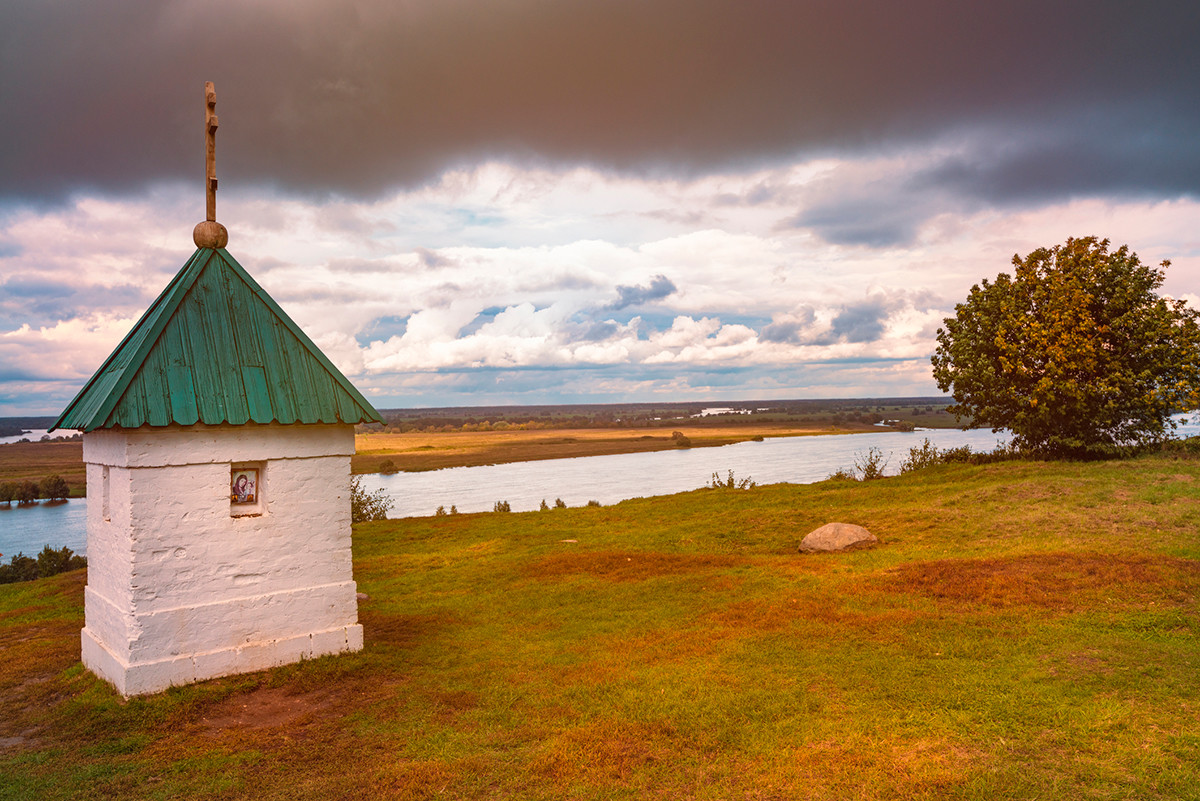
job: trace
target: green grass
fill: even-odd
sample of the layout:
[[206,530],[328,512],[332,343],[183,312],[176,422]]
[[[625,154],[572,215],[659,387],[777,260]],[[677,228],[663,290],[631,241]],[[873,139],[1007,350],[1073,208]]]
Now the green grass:
[[[123,701],[78,665],[82,572],[0,589],[0,798],[460,798],[499,799],[618,798],[965,798],[1200,799],[1200,461],[1159,457],[1109,463],[950,465],[879,481],[708,490],[606,506],[514,514],[461,515],[364,524],[355,528],[355,571],[367,644],[364,651]],[[865,525],[881,538],[879,548],[836,555],[800,555],[796,546],[807,531],[834,520]]]

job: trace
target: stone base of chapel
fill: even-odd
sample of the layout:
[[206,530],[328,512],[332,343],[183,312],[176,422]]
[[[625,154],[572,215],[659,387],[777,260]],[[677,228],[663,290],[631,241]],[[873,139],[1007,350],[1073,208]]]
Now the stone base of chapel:
[[316,657],[361,650],[363,646],[363,628],[357,623],[343,627],[202,653],[127,664],[99,641],[88,628],[81,629],[82,660],[85,667],[111,684],[125,697],[157,692],[171,687],[223,676],[257,671]]

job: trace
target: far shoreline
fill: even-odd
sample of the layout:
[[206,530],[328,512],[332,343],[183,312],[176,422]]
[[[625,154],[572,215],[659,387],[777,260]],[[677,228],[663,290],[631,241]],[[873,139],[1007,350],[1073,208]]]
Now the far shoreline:
[[688,448],[716,447],[771,438],[832,435],[877,432],[882,428],[874,425],[836,426],[803,426],[764,423],[721,426],[674,425],[645,428],[583,428],[491,431],[381,433],[371,432],[356,434],[356,453],[352,460],[352,473],[356,475],[398,472],[420,472],[440,469],[595,456],[651,452]]
[[[355,434],[356,452],[351,460],[352,475],[392,472],[420,472],[450,468],[671,450],[682,447],[710,448],[769,438],[832,435],[877,432],[887,428],[871,424],[829,425],[819,426],[766,422],[756,424],[740,423],[725,425],[670,425],[631,428],[619,427],[553,428],[392,433],[360,430]],[[80,440],[59,440],[0,444],[0,483],[31,481],[37,483],[51,475],[61,475],[71,488],[70,498],[86,498],[86,481]]]

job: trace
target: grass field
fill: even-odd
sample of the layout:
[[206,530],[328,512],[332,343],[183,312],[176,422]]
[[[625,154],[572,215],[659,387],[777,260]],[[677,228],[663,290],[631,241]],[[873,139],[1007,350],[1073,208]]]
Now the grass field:
[[83,497],[85,493],[85,470],[82,458],[82,442],[31,442],[0,445],[0,483],[13,481],[19,483],[26,480],[38,483],[50,475],[57,474],[66,480],[71,490],[71,497]]
[[[950,465],[885,480],[698,491],[598,508],[420,518],[356,526],[354,553],[366,650],[123,702],[78,664],[83,573],[0,587],[0,799],[271,799],[450,798],[488,799],[635,798],[758,799],[1200,799],[1200,461],[1155,456],[1122,463]],[[799,555],[797,544],[806,531],[833,520],[864,524],[882,540],[875,549],[834,555]]]

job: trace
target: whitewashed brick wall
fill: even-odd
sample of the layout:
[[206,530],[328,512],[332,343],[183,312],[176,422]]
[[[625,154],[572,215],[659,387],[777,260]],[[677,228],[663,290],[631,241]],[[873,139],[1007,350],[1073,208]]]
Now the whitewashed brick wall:
[[[88,585],[85,592],[84,664],[129,696],[222,675],[258,670],[300,659],[362,648],[362,628],[357,622],[356,587],[352,578],[348,462],[355,449],[352,425],[249,425],[177,427],[95,431],[84,435],[84,457],[88,473]],[[259,463],[262,514],[233,517],[229,499],[231,465]]]

